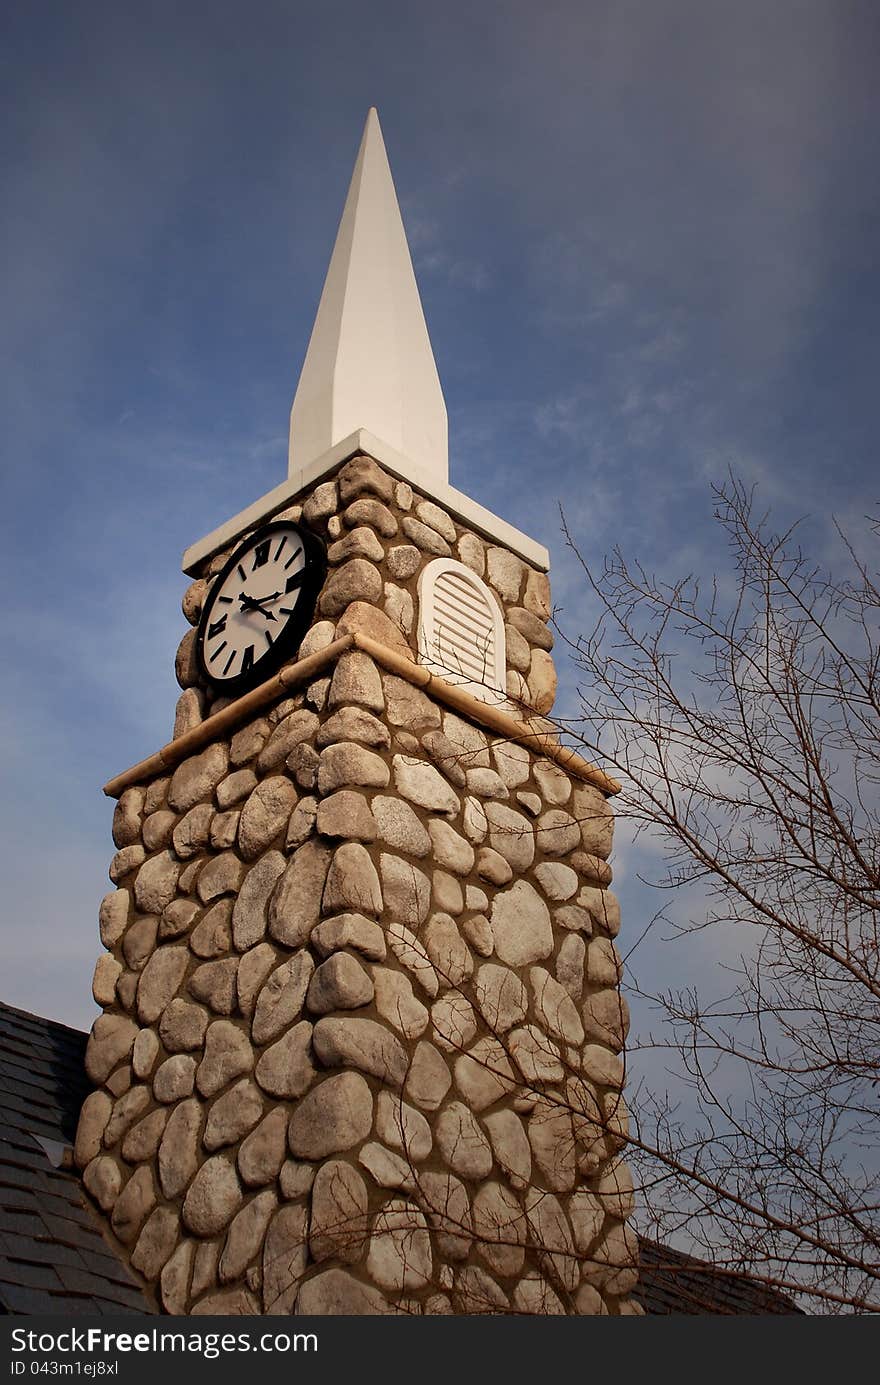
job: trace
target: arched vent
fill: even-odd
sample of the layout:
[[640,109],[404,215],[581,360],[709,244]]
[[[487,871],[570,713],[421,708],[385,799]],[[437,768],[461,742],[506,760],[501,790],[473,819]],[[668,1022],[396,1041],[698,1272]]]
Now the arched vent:
[[484,701],[498,702],[505,699],[506,662],[503,623],[499,607],[481,580],[465,565],[442,557],[430,563],[422,572],[419,583],[419,661],[449,681],[465,688]]

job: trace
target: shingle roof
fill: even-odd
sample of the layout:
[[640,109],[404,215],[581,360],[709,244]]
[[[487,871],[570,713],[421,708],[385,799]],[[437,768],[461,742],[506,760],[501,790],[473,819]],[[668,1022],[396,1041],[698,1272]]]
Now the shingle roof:
[[69,1168],[69,1150],[73,1145],[80,1106],[90,1087],[82,1065],[86,1036],[78,1031],[0,1003],[0,1311],[11,1314],[118,1314],[154,1312],[142,1289],[104,1235],[97,1214],[86,1204],[77,1174]]
[[803,1311],[788,1297],[741,1272],[720,1270],[707,1262],[641,1237],[640,1242],[640,1278],[633,1295],[648,1315],[736,1315],[799,1314]]

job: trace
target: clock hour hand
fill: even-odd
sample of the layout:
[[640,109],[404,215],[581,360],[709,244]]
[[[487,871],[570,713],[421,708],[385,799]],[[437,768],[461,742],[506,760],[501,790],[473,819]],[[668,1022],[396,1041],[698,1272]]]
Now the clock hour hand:
[[258,598],[252,597],[243,592],[239,596],[242,611],[255,611],[263,614],[266,619],[274,621],[276,618],[274,613],[268,611],[263,608],[263,603],[277,599],[280,593],[274,593],[262,598]]

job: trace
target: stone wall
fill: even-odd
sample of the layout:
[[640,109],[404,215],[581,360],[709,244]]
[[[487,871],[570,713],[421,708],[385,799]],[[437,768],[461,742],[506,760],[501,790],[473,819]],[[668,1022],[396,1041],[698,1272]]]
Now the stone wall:
[[[151,782],[125,790],[114,815],[113,891],[102,902],[94,995],[104,1011],[95,1024],[85,1060],[96,1089],[84,1104],[75,1150],[86,1186],[168,1313],[631,1312],[637,1245],[625,1222],[632,1209],[631,1181],[619,1156],[626,1128],[621,1053],[627,1022],[614,943],[620,919],[610,884],[611,811],[600,792],[522,746],[490,735],[352,648],[327,674]],[[360,459],[306,501],[302,517],[326,525],[332,545],[369,531],[386,556],[344,555],[327,581],[309,640],[328,643],[351,611],[333,591],[362,606],[365,563],[386,605],[399,641],[419,568],[444,542],[483,560],[510,622],[519,610],[542,623],[550,608],[545,578],[472,536],[444,537],[429,510],[399,510],[402,486]],[[410,550],[408,575],[390,583],[396,550]],[[191,617],[205,588],[196,582],[184,600]]]

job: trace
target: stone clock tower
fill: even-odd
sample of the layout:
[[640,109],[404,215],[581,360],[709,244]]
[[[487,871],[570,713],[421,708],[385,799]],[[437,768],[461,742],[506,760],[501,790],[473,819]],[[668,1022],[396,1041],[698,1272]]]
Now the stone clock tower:
[[613,781],[561,745],[549,720],[555,689],[546,550],[448,485],[444,404],[376,114],[370,112],[291,414],[289,479],[186,552],[183,609],[190,626],[176,657],[181,694],[171,742],[105,786],[116,799],[111,893],[102,901],[94,996],[103,1009],[88,1043],[87,1069],[96,1088],[84,1104],[75,1151],[86,1189],[168,1314],[631,1313],[636,1240],[627,1226],[633,1188],[621,1156],[626,1128],[621,1054],[627,1021],[614,942],[620,915],[609,887]]

